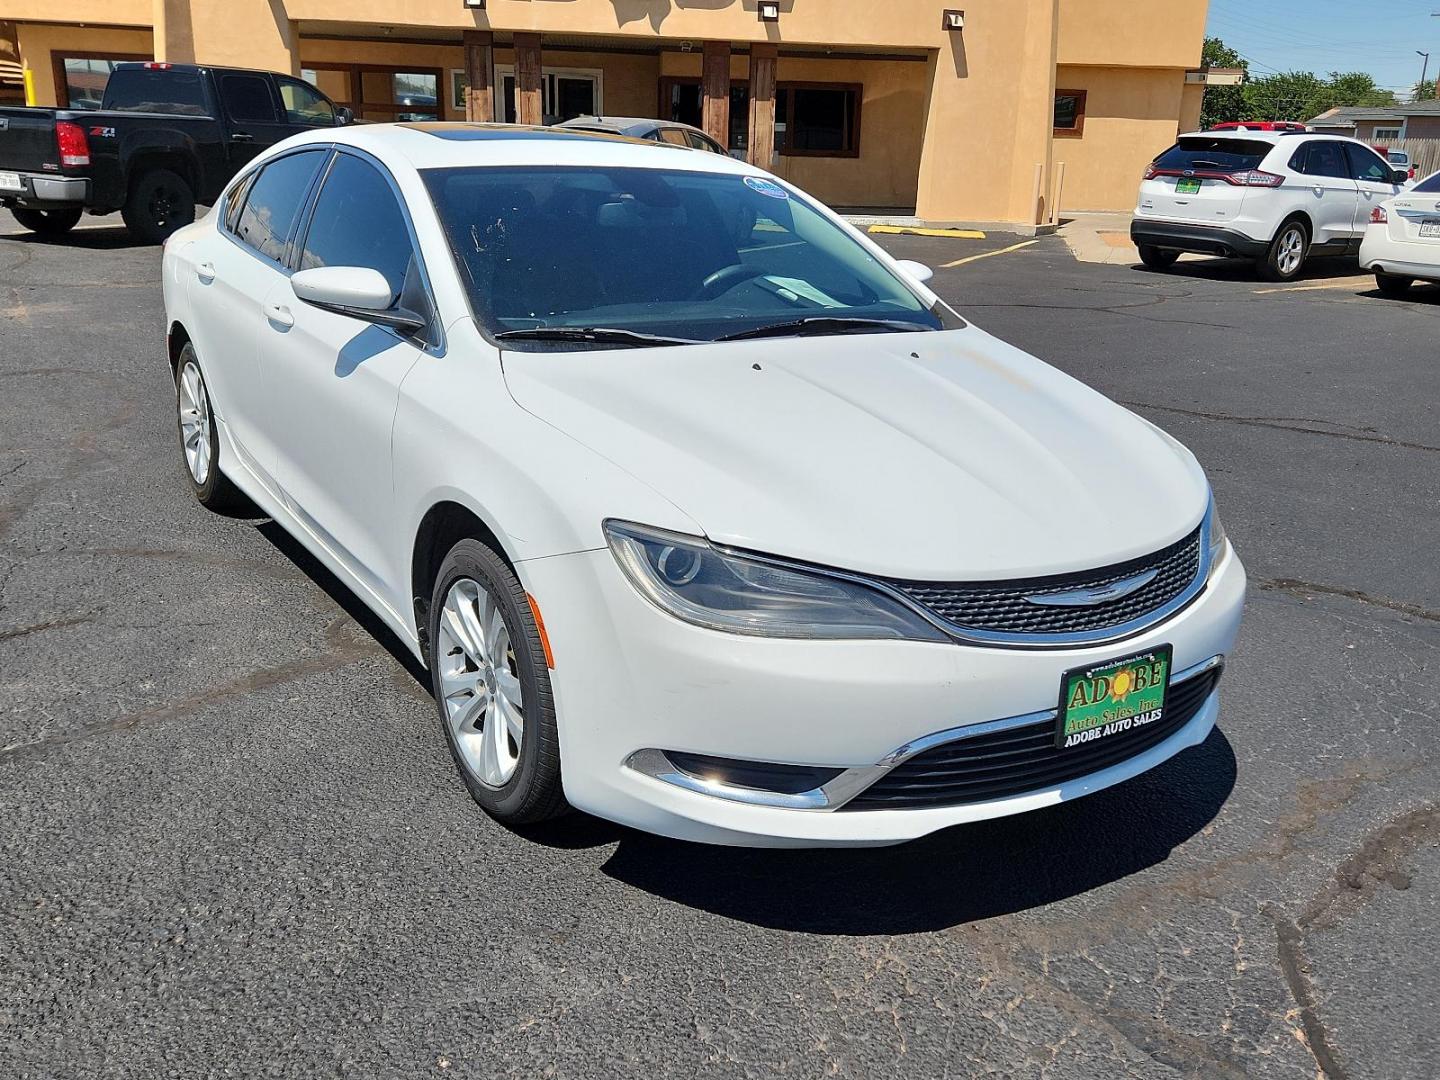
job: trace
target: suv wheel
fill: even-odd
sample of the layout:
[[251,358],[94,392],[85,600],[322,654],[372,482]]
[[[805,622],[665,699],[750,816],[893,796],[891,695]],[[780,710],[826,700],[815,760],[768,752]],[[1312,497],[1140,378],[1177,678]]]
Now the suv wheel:
[[1149,245],[1140,245],[1138,250],[1141,261],[1146,267],[1157,270],[1167,269],[1176,263],[1180,252],[1160,248]]
[[1382,294],[1389,297],[1403,297],[1408,293],[1413,283],[1412,278],[1376,271],[1376,279],[1377,287]]
[[15,219],[22,227],[41,236],[51,237],[63,235],[72,229],[80,220],[82,213],[81,209],[47,210],[26,209],[16,207],[11,212]]
[[491,547],[474,539],[461,539],[443,561],[433,589],[429,618],[432,685],[444,731],[460,773],[473,798],[492,816],[507,826],[529,825],[567,812],[561,781],[558,731],[544,645],[528,597],[512,570]]
[[1308,230],[1302,221],[1292,220],[1284,223],[1272,241],[1266,255],[1258,261],[1258,267],[1262,276],[1271,281],[1284,282],[1293,280],[1299,276],[1308,252],[1309,236]]
[[152,169],[138,177],[133,183],[121,215],[130,233],[137,239],[147,243],[162,244],[172,233],[195,220],[195,197],[187,182],[179,175],[167,169]]

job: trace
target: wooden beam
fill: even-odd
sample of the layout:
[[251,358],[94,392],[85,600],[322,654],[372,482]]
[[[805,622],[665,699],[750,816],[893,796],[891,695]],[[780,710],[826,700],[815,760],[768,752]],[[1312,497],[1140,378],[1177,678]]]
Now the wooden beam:
[[542,54],[540,33],[515,33],[513,37],[515,56],[516,88],[516,107],[517,123],[525,125],[543,125]]
[[776,109],[776,78],[778,46],[767,43],[759,43],[751,45],[750,58],[750,79],[748,159],[751,164],[767,170],[771,169],[773,164]]
[[473,122],[486,123],[495,121],[495,100],[493,82],[493,48],[494,36],[492,31],[467,30],[462,33],[467,81],[465,97],[466,120]]
[[728,42],[705,41],[703,49],[702,76],[702,113],[704,130],[723,146],[728,147],[730,143],[730,64],[731,48]]

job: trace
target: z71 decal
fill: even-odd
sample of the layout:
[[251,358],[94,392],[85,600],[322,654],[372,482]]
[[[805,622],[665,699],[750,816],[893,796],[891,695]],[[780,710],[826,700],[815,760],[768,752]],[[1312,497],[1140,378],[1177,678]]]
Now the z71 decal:
[[114,127],[100,126],[92,126],[89,130],[90,137],[110,138],[114,138],[116,133]]

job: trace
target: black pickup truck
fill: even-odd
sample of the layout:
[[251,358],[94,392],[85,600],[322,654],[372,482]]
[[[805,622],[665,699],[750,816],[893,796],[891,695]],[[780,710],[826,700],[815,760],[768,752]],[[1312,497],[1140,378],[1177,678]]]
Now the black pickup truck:
[[110,74],[100,110],[0,107],[0,204],[8,207],[22,226],[43,235],[60,235],[75,226],[84,210],[96,215],[120,212],[131,234],[155,244],[194,219],[196,203],[211,204],[240,168],[263,149],[297,132],[349,123],[352,116],[305,81],[276,73],[167,63],[121,63]]

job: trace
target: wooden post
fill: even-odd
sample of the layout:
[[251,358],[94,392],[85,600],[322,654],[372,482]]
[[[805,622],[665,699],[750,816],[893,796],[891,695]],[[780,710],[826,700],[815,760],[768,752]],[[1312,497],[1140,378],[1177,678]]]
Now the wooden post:
[[730,146],[730,60],[731,48],[729,43],[705,41],[703,49],[702,84],[702,110],[704,131],[726,148]]
[[513,37],[515,54],[516,90],[516,107],[517,123],[524,125],[543,125],[542,57],[541,36],[537,33],[515,33]]
[[776,77],[778,46],[770,43],[756,43],[751,46],[750,61],[749,146],[749,163],[769,171],[773,164],[776,111]]
[[466,119],[472,122],[487,123],[495,121],[495,102],[493,80],[493,31],[466,30],[462,33],[468,87],[465,94]]

